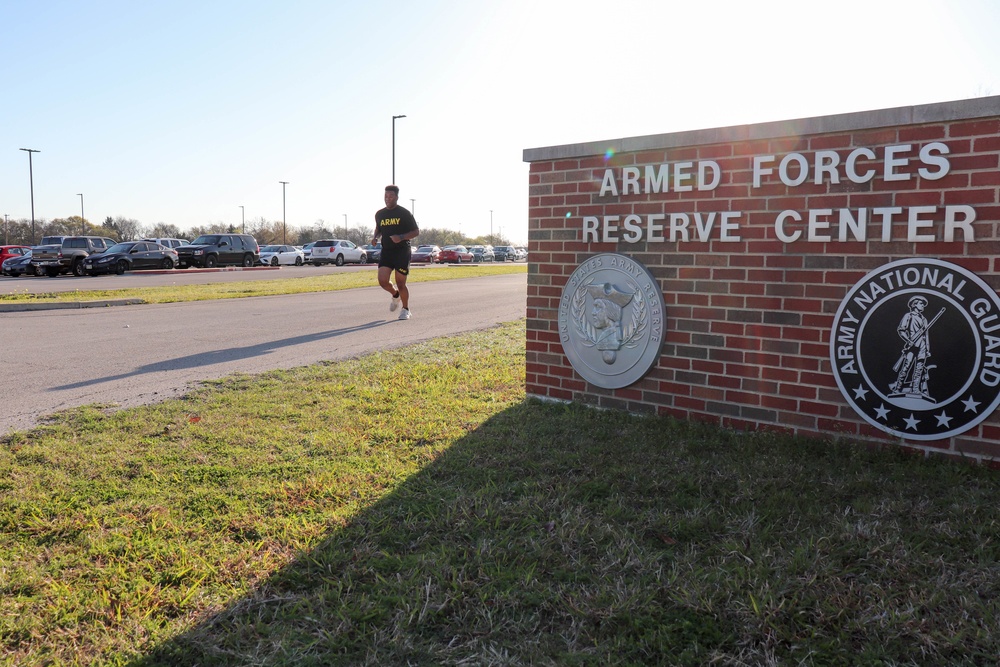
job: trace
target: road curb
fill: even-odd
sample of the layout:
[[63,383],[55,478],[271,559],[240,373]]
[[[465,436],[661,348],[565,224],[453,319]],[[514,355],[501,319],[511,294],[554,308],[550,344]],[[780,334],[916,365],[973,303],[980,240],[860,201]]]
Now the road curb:
[[61,309],[71,309],[94,308],[143,304],[147,302],[143,299],[134,298],[126,299],[72,302],[34,302],[0,303],[0,312],[16,312]]

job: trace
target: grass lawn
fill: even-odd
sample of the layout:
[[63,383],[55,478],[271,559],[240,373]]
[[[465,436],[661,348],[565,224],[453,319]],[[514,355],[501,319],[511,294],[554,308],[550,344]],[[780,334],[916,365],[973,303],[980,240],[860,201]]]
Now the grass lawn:
[[740,434],[705,426],[528,400],[524,396],[524,322],[352,360],[214,382],[182,399],[120,412],[93,407],[63,413],[49,424],[0,441],[0,664],[174,666],[447,665],[993,665],[1000,651],[1000,476],[984,468],[767,434]]
[[[34,293],[24,292],[0,293],[0,303],[74,302],[134,298],[140,298],[147,303],[162,303],[315,292],[333,291],[378,285],[375,271],[331,273],[308,277],[152,287],[128,288],[109,290],[79,290],[71,292]],[[527,272],[527,263],[484,264],[447,266],[414,266],[407,283],[413,283]],[[53,280],[49,278],[29,278],[25,280]],[[181,270],[176,270],[179,276],[185,273]]]

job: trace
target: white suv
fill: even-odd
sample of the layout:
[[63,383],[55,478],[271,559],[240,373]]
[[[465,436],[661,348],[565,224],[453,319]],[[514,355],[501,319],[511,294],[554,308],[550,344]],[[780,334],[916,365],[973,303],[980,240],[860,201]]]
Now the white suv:
[[315,266],[331,263],[341,266],[346,263],[355,263],[364,264],[367,260],[367,255],[365,250],[348,240],[334,239],[317,240],[313,246],[309,261]]
[[184,239],[170,238],[144,238],[143,241],[159,243],[159,244],[172,249],[175,249],[180,246],[185,245],[189,245],[190,241]]

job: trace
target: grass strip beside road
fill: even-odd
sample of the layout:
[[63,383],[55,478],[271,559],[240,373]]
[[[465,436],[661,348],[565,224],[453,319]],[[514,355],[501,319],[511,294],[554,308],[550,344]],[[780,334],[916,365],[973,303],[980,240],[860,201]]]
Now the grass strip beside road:
[[182,399],[126,410],[83,408],[60,414],[50,424],[0,440],[0,665],[85,664],[139,667],[354,665],[994,665],[1000,645],[1000,476],[986,468],[764,433],[746,434],[665,419],[525,400],[525,324],[521,322],[346,361],[214,381]]
[[[67,303],[134,298],[141,298],[147,303],[164,303],[331,291],[377,286],[377,279],[374,272],[348,272],[301,278],[275,279],[190,285],[176,285],[157,287],[129,288],[110,290],[79,290],[71,292],[33,293],[21,292],[0,295],[0,303]],[[415,268],[408,277],[408,283],[467,278],[527,272],[527,264],[504,264],[422,268]]]

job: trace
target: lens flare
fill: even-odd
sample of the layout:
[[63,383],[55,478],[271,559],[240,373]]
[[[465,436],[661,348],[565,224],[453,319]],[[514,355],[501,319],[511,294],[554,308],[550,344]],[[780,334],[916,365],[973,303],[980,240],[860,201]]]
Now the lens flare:
[[571,212],[569,211],[567,211],[565,215],[566,218],[570,218],[571,216]]
[[606,150],[604,157],[605,161],[609,161],[610,160],[614,157],[615,153],[614,148],[610,148]]

